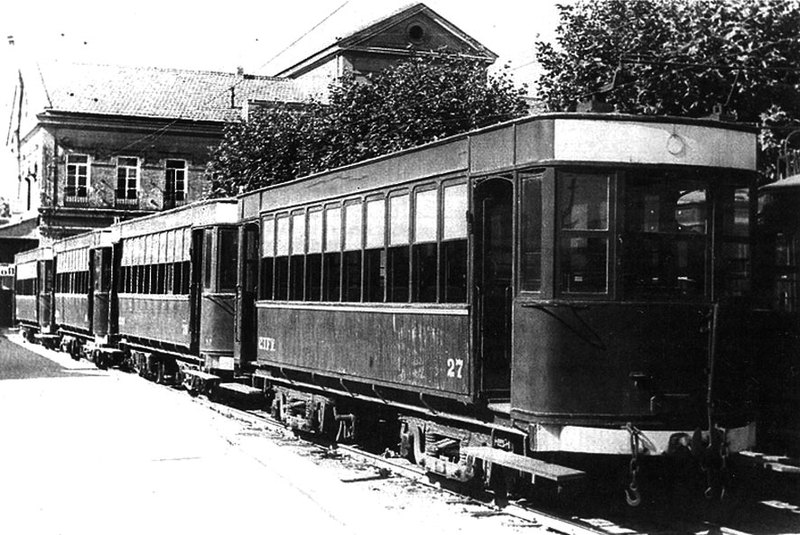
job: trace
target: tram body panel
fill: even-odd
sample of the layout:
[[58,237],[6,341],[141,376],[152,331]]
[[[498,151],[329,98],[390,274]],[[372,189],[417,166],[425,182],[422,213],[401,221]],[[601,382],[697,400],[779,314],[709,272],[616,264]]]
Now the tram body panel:
[[202,294],[201,300],[199,330],[199,354],[208,355],[220,362],[229,364],[218,364],[214,366],[232,370],[235,295],[226,293]]
[[69,294],[55,293],[55,318],[56,322],[60,328],[75,329],[89,333],[91,327],[91,319],[89,309],[89,296],[82,294]]
[[468,397],[472,395],[472,364],[469,347],[470,322],[466,309],[425,311],[403,310],[399,308],[369,308],[325,306],[285,306],[262,303],[257,305],[258,321],[257,364],[296,369],[345,378],[369,384],[382,384],[405,390],[423,390],[447,397]]
[[[523,419],[557,423],[594,421],[619,426],[631,422],[638,426],[670,423],[675,426],[693,429],[707,424],[706,404],[709,357],[711,306],[699,304],[598,303],[588,306],[576,303],[542,304],[524,302],[516,304],[514,312],[514,366],[512,372],[512,410]],[[734,401],[722,371],[729,359],[736,360],[731,349],[720,344],[714,394],[729,402]],[[730,403],[725,403],[722,412],[733,412]],[[741,421],[743,406],[737,414]]]
[[189,347],[191,339],[189,326],[190,308],[189,296],[141,295],[122,294],[118,296],[119,306],[119,315],[118,320],[120,336],[131,337],[180,346]]
[[15,294],[15,306],[16,322],[32,325],[37,325],[37,297],[33,295],[23,295]]

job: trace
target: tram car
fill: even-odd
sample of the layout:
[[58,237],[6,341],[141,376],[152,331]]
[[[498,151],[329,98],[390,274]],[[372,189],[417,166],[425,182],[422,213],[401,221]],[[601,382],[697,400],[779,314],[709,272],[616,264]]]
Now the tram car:
[[751,220],[755,213],[756,134],[744,126],[702,120],[586,114],[533,116],[242,195],[239,199],[240,245],[239,324],[234,347],[239,361],[252,367],[255,383],[275,394],[273,413],[301,428],[332,429],[340,437],[377,427],[372,421],[400,420],[403,449],[428,469],[451,478],[470,479],[477,464],[507,467],[561,484],[582,473],[550,460],[559,454],[604,454],[639,459],[691,451],[697,456],[722,456],[753,446],[755,434],[750,376],[753,366],[747,312],[750,306]]
[[124,222],[117,227],[119,238],[114,250],[116,280],[114,285],[117,295],[114,335],[119,338],[116,345],[143,375],[152,376],[161,381],[178,376],[179,369],[202,376],[209,372],[224,376],[232,376],[234,371],[232,349],[238,237],[235,200],[217,200],[191,204],[162,213]]
[[[749,382],[753,364],[750,325],[752,222],[755,215],[756,133],[740,125],[703,120],[594,114],[546,114],[520,119],[241,195],[237,200],[206,201],[133,220],[60,243],[54,247],[59,286],[77,292],[60,291],[59,314],[46,329],[80,341],[80,352],[101,365],[128,363],[149,379],[182,383],[192,392],[266,395],[275,416],[299,430],[321,432],[341,441],[367,436],[444,477],[466,481],[510,470],[561,486],[586,475],[571,459],[608,456],[630,465],[629,503],[639,502],[636,477],[640,460],[692,453],[704,463],[753,446],[756,435]],[[18,256],[18,279],[47,274],[46,261],[32,253]],[[17,307],[19,323],[45,329],[29,304]]]
[[54,288],[53,251],[51,247],[44,246],[28,251],[21,252],[15,255],[16,276],[15,281],[15,318],[23,337],[27,340],[39,342],[52,348],[56,345],[58,338],[55,316],[54,301]]
[[182,377],[213,372],[219,376],[233,375],[233,325],[237,256],[236,200],[215,200],[192,204],[57,241],[53,246],[17,255],[17,321],[29,339],[44,339],[79,358],[86,357],[102,368],[112,365],[129,365],[145,376],[163,381],[177,378],[181,367],[187,368]]
[[764,361],[760,371],[762,417],[761,421],[760,446],[770,453],[800,457],[800,296],[798,292],[800,273],[800,175],[793,175],[761,187],[759,193],[757,255],[759,268],[756,283],[758,287],[761,334],[759,338]]
[[75,359],[79,359],[84,351],[87,343],[93,344],[96,340],[101,346],[108,338],[109,304],[110,262],[101,256],[109,254],[111,230],[99,230],[56,241],[52,246],[55,259],[54,294],[54,319],[59,340],[60,349],[71,354]]

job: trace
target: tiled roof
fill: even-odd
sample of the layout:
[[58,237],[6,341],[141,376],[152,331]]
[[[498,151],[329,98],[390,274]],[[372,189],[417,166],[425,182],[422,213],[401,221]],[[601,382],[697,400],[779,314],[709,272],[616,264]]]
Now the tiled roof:
[[240,116],[241,110],[231,106],[231,86],[234,90],[235,106],[241,108],[249,100],[291,102],[301,102],[307,98],[302,86],[293,80],[262,76],[240,75],[233,73],[132,66],[76,64],[52,62],[38,65],[38,75],[43,84],[47,100],[46,107],[53,111],[125,116],[212,121],[231,121]]

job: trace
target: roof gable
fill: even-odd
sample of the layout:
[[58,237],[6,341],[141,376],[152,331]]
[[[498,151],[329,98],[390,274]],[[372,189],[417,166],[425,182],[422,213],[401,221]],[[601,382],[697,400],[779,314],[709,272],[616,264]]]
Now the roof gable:
[[424,51],[439,50],[443,49],[482,58],[488,63],[495,62],[497,55],[421,2],[400,10],[349,33],[304,59],[280,71],[276,76],[289,77],[298,76],[312,69],[317,65],[336,55],[352,49],[367,50],[384,53],[389,52],[406,53],[411,50]]

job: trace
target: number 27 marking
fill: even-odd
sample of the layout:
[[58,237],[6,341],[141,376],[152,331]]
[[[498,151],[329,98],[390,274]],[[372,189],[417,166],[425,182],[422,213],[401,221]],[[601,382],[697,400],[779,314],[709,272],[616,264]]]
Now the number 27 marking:
[[463,359],[459,359],[447,358],[447,377],[455,377],[461,379],[462,377]]

